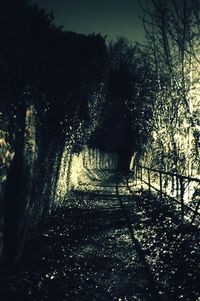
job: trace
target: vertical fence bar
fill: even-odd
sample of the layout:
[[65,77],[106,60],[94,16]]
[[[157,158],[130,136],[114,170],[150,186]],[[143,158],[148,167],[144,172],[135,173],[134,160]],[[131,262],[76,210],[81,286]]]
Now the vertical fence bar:
[[162,200],[163,191],[162,188],[162,173],[163,172],[159,171],[159,175],[160,187],[160,199]]
[[178,179],[179,181],[177,174],[176,176],[176,197],[180,196],[179,195],[179,182]]
[[171,181],[172,185],[171,183],[171,192],[173,196],[174,194],[175,189],[174,184],[174,176],[172,176]]
[[147,169],[148,173],[148,180],[149,192],[149,196],[151,193],[151,184],[150,173],[150,169],[149,168]]
[[83,152],[83,167],[86,168],[86,161],[85,156],[85,152]]
[[137,177],[138,179],[138,167],[137,164],[135,169],[136,183],[136,187],[138,182],[138,181]]
[[181,208],[181,212],[182,222],[184,219],[184,184],[183,179],[180,175],[180,194]]
[[189,184],[193,183],[189,180],[191,179],[188,179],[187,184],[187,202],[191,201],[192,196],[191,191],[191,185]]
[[[194,211],[194,216],[190,219],[192,219],[191,223],[193,223],[196,215],[198,212],[200,205],[200,201],[195,210],[184,203],[190,201],[191,198],[196,188],[200,184],[200,180],[198,178],[194,178],[187,176],[183,176],[179,174],[175,174],[168,172],[162,171],[139,165],[135,165],[134,167],[135,173],[134,171],[134,176],[136,180],[136,185],[139,184],[137,180],[141,181],[141,188],[143,187],[142,183],[143,179],[148,186],[148,191],[150,196],[152,189],[158,191],[160,195],[160,199],[162,200],[164,195],[169,196],[173,195],[173,199],[178,203],[177,207],[181,212],[181,217],[183,223],[184,221],[184,217],[187,213],[188,209]],[[197,186],[193,185],[190,187],[191,182],[199,183]],[[186,211],[184,207],[187,207],[187,211]],[[169,190],[166,188],[171,188]],[[155,180],[154,178],[155,175]],[[166,200],[167,202],[167,197]]]
[[164,183],[164,187],[165,193],[167,192],[168,184],[168,175],[165,175]]

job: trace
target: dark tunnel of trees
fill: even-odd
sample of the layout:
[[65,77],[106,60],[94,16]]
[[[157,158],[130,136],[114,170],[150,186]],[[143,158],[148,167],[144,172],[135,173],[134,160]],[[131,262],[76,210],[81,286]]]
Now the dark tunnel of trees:
[[[64,196],[69,188],[72,156],[87,147],[118,155],[118,171],[128,173],[131,159],[134,153],[137,160],[156,168],[192,175],[199,173],[199,151],[198,142],[200,130],[198,98],[197,97],[199,73],[196,71],[199,65],[199,9],[197,1],[193,1],[189,4],[182,2],[190,8],[189,13],[185,14],[182,5],[176,7],[177,11],[166,5],[165,10],[169,18],[165,17],[162,8],[165,4],[160,0],[161,6],[148,9],[143,20],[147,37],[146,45],[132,44],[123,37],[109,43],[99,34],[86,35],[65,31],[60,27],[55,26],[53,15],[24,0],[7,0],[0,3],[0,156],[0,261],[11,265],[22,257],[25,241],[35,235],[38,227],[64,197],[57,197],[63,172],[66,176],[64,187]],[[180,18],[176,24],[176,18]]]

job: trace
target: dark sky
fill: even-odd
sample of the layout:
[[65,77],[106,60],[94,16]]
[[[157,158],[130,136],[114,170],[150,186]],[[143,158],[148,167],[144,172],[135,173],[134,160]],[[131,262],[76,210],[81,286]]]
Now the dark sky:
[[132,41],[142,41],[144,37],[141,21],[137,16],[142,14],[141,10],[136,0],[32,0],[32,3],[36,3],[41,7],[48,11],[53,11],[55,15],[55,23],[58,25],[63,25],[65,30],[75,31],[75,32],[88,34],[93,32],[100,33],[104,36],[107,35],[111,38],[115,38],[117,36],[125,36]]

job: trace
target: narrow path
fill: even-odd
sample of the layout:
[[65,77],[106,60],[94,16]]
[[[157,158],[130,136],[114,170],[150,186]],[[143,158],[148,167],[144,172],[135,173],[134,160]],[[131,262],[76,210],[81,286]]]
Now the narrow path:
[[[154,200],[149,200],[144,196],[132,196],[124,193],[123,187],[123,205],[131,222],[134,239],[130,234],[130,230],[118,199],[115,193],[115,182],[106,185],[99,182],[100,189],[89,191],[74,191],[63,206],[56,209],[35,241],[29,244],[23,264],[16,268],[16,271],[8,271],[2,278],[1,300],[17,301],[30,300],[67,300],[87,301],[100,300],[104,301],[111,300],[138,301],[155,300],[198,300],[198,272],[196,268],[198,256],[198,241],[196,229],[186,229],[184,238],[180,235],[179,226],[176,215],[172,213],[171,208]],[[187,245],[187,250],[180,247],[181,242]],[[184,260],[184,270],[182,259]]]

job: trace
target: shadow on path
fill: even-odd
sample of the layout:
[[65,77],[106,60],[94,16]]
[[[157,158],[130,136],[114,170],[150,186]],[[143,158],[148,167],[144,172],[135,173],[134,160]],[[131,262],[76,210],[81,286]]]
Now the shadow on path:
[[[121,200],[115,195],[115,185],[110,182],[101,186],[101,191],[74,191],[62,206],[54,211],[35,240],[28,243],[23,262],[13,271],[5,271],[1,278],[0,300],[5,301],[51,300],[70,301],[116,300],[121,301],[149,301],[164,300],[177,301],[181,295],[185,296],[185,300],[193,301],[197,292],[197,282],[193,281],[193,292],[184,292],[184,286],[177,280],[176,275],[180,270],[177,263],[176,243],[181,241],[178,225],[172,226],[171,222],[172,212],[163,204],[157,203],[156,199],[149,200],[141,197],[124,195]],[[191,258],[187,252],[187,261],[185,267],[184,276],[187,277],[187,269],[193,265],[194,252]],[[184,244],[192,242],[192,247],[186,249],[191,251],[196,242],[186,237]],[[160,283],[165,284],[165,292],[159,287]],[[174,289],[169,297],[169,290]],[[197,276],[194,271],[193,278]],[[176,247],[171,249],[171,244]],[[119,188],[124,189],[122,184]]]
[[[76,207],[77,201],[82,195],[82,193],[74,193],[72,202],[74,206],[70,208],[66,207],[58,208],[49,219],[42,231],[35,240],[28,245],[25,258],[22,265],[17,267],[15,273],[4,275],[3,283],[2,296],[1,300],[79,300],[153,300],[149,286],[148,280],[145,274],[146,270],[141,262],[129,236],[126,223],[121,209],[115,195],[109,194],[98,195],[89,193],[85,195],[86,199],[90,198],[90,208],[80,208]],[[99,203],[100,199],[104,205],[100,207]]]

